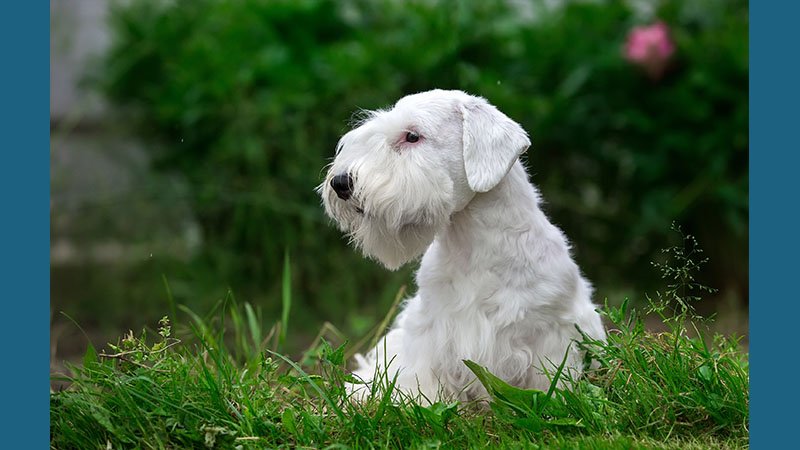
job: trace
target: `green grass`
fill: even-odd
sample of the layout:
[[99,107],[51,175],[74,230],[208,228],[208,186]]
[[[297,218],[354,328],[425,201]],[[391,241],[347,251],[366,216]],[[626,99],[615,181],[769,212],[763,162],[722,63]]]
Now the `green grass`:
[[132,448],[264,448],[290,446],[345,448],[481,448],[487,446],[504,448],[740,448],[748,446],[749,377],[746,356],[738,352],[735,341],[718,338],[710,344],[673,331],[655,335],[643,330],[638,315],[626,307],[603,309],[614,326],[607,343],[585,341],[586,348],[601,362],[601,368],[586,373],[570,390],[543,392],[512,388],[479,367],[472,366],[493,396],[490,412],[477,405],[443,401],[424,407],[407,398],[391,399],[385,381],[364,404],[352,401],[344,394],[346,346],[332,347],[323,339],[297,363],[269,349],[277,344],[278,326],[262,337],[256,312],[247,304],[238,307],[233,299],[210,319],[195,316],[182,332],[189,335],[178,341],[165,317],[155,339],[130,333],[104,354],[89,346],[82,367],[72,366],[71,388],[51,395],[51,446],[57,448]]
[[392,391],[392,380],[382,379],[363,403],[348,398],[343,384],[350,380],[344,365],[354,351],[369,345],[388,325],[386,319],[357,345],[330,345],[344,340],[334,327],[326,326],[303,357],[293,359],[281,354],[291,300],[288,290],[283,295],[284,316],[265,334],[259,309],[228,296],[204,318],[179,305],[185,321],[173,326],[165,316],[155,331],[128,334],[101,353],[89,345],[82,366],[70,365],[69,389],[51,393],[51,447],[61,449],[140,448],[144,449],[207,448],[554,448],[565,449],[698,448],[745,448],[749,446],[749,359],[739,348],[736,339],[705,336],[703,322],[694,312],[689,301],[697,299],[685,293],[695,287],[690,273],[698,267],[697,250],[683,251],[674,252],[679,265],[663,273],[674,282],[650,306],[670,327],[668,332],[654,334],[643,329],[640,312],[630,309],[626,300],[618,308],[607,305],[600,311],[610,324],[607,343],[584,338],[580,344],[599,365],[563,390],[555,387],[561,371],[553,373],[553,386],[546,392],[514,388],[474,363],[465,362],[490,394],[490,403],[463,404],[445,399],[426,405]]

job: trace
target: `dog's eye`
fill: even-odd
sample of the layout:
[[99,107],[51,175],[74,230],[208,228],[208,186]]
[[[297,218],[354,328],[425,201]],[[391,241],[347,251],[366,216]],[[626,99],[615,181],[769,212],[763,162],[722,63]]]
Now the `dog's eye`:
[[412,132],[408,132],[406,136],[406,141],[412,143],[419,141],[420,137],[417,133]]

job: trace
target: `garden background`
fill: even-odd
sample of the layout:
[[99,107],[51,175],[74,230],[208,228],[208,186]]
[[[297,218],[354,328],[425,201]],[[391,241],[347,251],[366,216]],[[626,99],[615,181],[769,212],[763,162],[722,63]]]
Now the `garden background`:
[[[595,2],[521,1],[494,2],[361,0],[233,1],[51,0],[51,334],[53,367],[85,351],[86,341],[62,311],[81,325],[99,348],[129,328],[153,327],[170,309],[168,295],[197,313],[209,312],[230,290],[238,301],[254,304],[266,325],[280,319],[284,260],[288,253],[292,294],[286,350],[294,353],[306,347],[326,320],[355,341],[384,316],[402,284],[413,290],[413,265],[391,273],[356,253],[325,216],[314,190],[355,110],[387,107],[404,95],[437,87],[459,89],[485,97],[529,131],[534,145],[522,158],[545,200],[545,212],[568,234],[579,265],[596,287],[595,301],[618,304],[626,297],[641,305],[666,284],[649,262],[662,259],[660,249],[680,241],[669,229],[673,221],[697,238],[709,259],[698,281],[720,289],[697,306],[703,314],[718,312],[717,327],[742,334],[747,333],[748,249],[748,14],[747,1]],[[673,48],[660,71],[630,57],[626,45],[633,28],[663,22]]]

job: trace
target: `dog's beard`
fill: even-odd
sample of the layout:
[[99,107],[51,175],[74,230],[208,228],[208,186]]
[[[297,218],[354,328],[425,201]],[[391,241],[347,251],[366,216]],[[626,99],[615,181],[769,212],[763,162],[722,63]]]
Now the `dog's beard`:
[[[454,207],[453,183],[446,174],[432,167],[425,167],[421,170],[378,170],[374,167],[356,163],[347,168],[354,180],[354,189],[347,201],[340,199],[326,181],[320,188],[326,212],[349,237],[352,244],[361,250],[368,257],[375,259],[391,270],[395,270],[421,255],[433,241],[436,235],[447,226]],[[337,170],[331,173],[339,173],[343,171]]]
[[448,222],[448,205],[434,206],[430,204],[425,208],[411,212],[402,213],[396,208],[388,208],[381,210],[368,202],[362,202],[355,196],[345,202],[339,200],[331,190],[324,189],[323,196],[326,213],[335,220],[339,228],[348,235],[351,244],[360,249],[365,255],[378,261],[388,269],[395,270],[418,257],[427,249],[439,231],[443,229]]
[[383,220],[368,217],[363,220],[358,228],[350,231],[349,235],[354,245],[361,249],[366,256],[374,258],[384,265],[387,269],[394,270],[413,260],[423,253],[434,239],[437,229],[436,225],[422,224],[408,224],[401,226],[400,230],[389,227]]

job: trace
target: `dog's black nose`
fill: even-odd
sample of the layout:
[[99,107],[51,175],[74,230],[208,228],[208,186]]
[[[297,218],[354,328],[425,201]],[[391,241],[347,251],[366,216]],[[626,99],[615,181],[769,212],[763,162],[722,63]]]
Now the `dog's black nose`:
[[332,177],[330,184],[332,188],[336,193],[339,198],[346,201],[351,197],[353,189],[353,180],[349,173],[345,173]]

